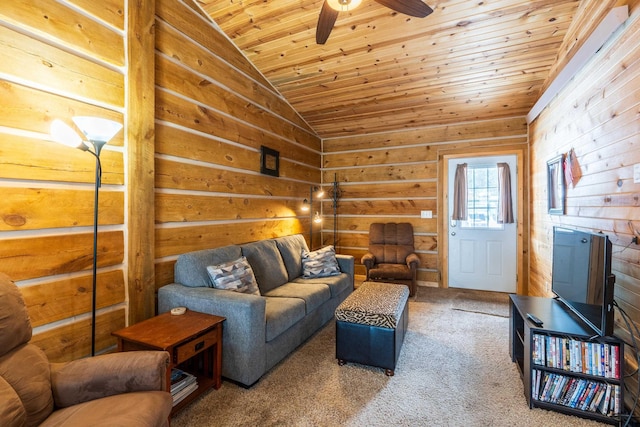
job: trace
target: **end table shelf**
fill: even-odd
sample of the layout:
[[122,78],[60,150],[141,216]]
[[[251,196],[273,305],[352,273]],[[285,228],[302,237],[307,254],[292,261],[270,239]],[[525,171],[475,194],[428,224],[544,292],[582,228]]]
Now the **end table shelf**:
[[221,385],[222,343],[222,325],[225,318],[220,316],[211,315],[188,310],[184,315],[173,315],[165,313],[112,333],[118,339],[118,351],[163,350],[170,353],[170,364],[167,371],[167,388],[171,388],[171,370],[177,367],[196,376],[198,388],[173,407],[171,415],[175,414],[211,387],[219,389]]

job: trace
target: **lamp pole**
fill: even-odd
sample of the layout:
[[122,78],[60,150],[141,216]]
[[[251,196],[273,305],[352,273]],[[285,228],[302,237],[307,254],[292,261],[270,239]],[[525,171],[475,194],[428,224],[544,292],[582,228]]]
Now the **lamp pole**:
[[95,171],[94,205],[93,232],[93,251],[92,274],[92,305],[91,338],[91,356],[95,356],[96,338],[96,322],[97,300],[97,261],[98,227],[99,188],[101,187],[101,177],[102,171],[100,159],[100,152],[107,141],[90,141],[94,148],[94,151],[86,150],[94,155],[96,160]]
[[[122,128],[122,124],[111,120],[101,118],[84,116],[75,116],[73,121],[86,137],[87,141],[83,141],[74,129],[59,119],[54,120],[51,125],[51,136],[56,142],[88,152],[94,156],[96,160],[95,164],[93,234],[92,280],[91,329],[91,356],[95,356],[96,338],[97,285],[97,261],[99,190],[101,183],[102,168],[100,158],[101,151],[105,144],[115,136]],[[93,151],[89,149],[88,143],[93,147]]]

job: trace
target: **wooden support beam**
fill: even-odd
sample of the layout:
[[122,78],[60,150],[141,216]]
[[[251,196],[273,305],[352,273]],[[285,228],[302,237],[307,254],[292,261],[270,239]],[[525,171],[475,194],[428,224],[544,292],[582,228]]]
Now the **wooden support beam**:
[[154,134],[155,104],[154,84],[155,78],[154,50],[155,40],[155,1],[128,1],[127,53],[128,63],[126,102],[127,203],[128,255],[127,279],[129,301],[128,322],[132,325],[155,315],[154,218],[154,154],[155,138]]

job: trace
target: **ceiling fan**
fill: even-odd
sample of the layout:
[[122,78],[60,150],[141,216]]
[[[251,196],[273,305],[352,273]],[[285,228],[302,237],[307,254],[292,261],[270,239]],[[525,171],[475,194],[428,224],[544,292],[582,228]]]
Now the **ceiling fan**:
[[[360,4],[362,0],[324,0],[318,21],[316,32],[316,40],[317,44],[325,44],[332,30],[338,15],[339,11],[353,10]],[[379,3],[398,12],[415,17],[425,17],[432,13],[433,9],[420,0],[375,0]]]

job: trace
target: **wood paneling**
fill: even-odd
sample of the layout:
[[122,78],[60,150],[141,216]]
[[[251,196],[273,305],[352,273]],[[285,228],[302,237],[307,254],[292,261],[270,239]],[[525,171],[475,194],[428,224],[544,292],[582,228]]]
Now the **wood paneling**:
[[[124,42],[122,36],[109,27],[78,12],[64,4],[51,0],[40,0],[36,3],[28,0],[15,0],[8,2],[3,2],[3,6],[0,10],[0,20],[20,28],[32,34],[36,37],[62,44],[87,56],[118,66],[124,66]],[[111,7],[122,9],[122,0],[118,2],[111,1]]]
[[[530,130],[531,156],[531,211],[530,294],[551,296],[553,225],[605,233],[613,243],[612,271],[616,278],[614,297],[620,309],[615,309],[616,335],[631,343],[630,332],[621,315],[623,309],[636,325],[640,323],[640,247],[632,243],[632,237],[640,235],[639,184],[633,180],[634,167],[640,163],[638,152],[640,97],[640,46],[637,42],[640,37],[640,2],[632,0],[629,4],[631,15],[625,29],[594,56],[589,63],[559,94],[532,124]],[[579,178],[569,185],[566,192],[566,216],[550,216],[547,212],[546,161],[560,153],[566,153],[572,149],[575,153],[579,166]],[[564,64],[593,28],[599,19],[616,1],[583,2],[571,30],[571,39],[565,42],[558,64]],[[628,374],[637,370],[635,350],[629,347],[626,358]],[[637,379],[632,376],[624,380],[628,389],[637,388]],[[632,396],[625,400],[630,407]]]
[[[0,246],[0,268],[15,281],[45,277],[53,275],[66,274],[91,269],[93,258],[93,233],[50,235],[31,237],[6,238]],[[99,231],[97,252],[98,256],[98,267],[104,267],[123,263],[124,252],[122,231]]]
[[[63,362],[80,358],[90,353],[91,345],[90,335],[91,323],[91,318],[83,318],[83,319],[49,329],[34,336],[30,342],[41,348],[47,355],[50,362]],[[125,312],[123,308],[112,311],[98,314],[96,318],[96,349],[115,347],[116,339],[110,333],[125,327]]]
[[[93,205],[96,159],[87,153],[52,142],[49,132],[51,121],[58,118],[73,126],[72,117],[79,115],[99,116],[124,123],[125,85],[124,39],[122,33],[124,16],[122,0],[60,2],[49,0],[35,2],[19,0],[1,3],[0,12],[0,122],[0,219],[0,269],[14,279],[22,289],[35,330],[33,342],[40,343],[51,360],[62,361],[86,356],[90,351],[91,271],[93,256]],[[125,246],[125,157],[122,151],[126,140],[124,132],[120,132],[102,151],[102,186],[99,201],[98,268],[97,305],[108,314],[99,314],[100,329],[97,350],[101,352],[113,345],[110,326],[125,325],[125,282],[123,269]]]
[[230,197],[195,195],[191,194],[180,194],[158,193],[156,197],[156,223],[181,222],[186,223],[200,221],[225,220],[237,220],[255,218],[278,218],[297,217],[296,212],[301,204],[299,200],[283,200],[275,204],[272,198]]
[[[0,179],[21,179],[27,176],[29,181],[47,181],[69,183],[93,183],[95,179],[95,159],[84,152],[66,147],[40,138],[4,133],[0,132]],[[124,183],[123,160],[122,152],[112,151],[108,146],[102,151],[101,160],[103,166],[102,185],[119,185]]]
[[59,93],[73,93],[80,97],[92,99],[103,103],[123,107],[124,82],[122,73],[104,67],[96,63],[60,49],[55,49],[49,44],[0,26],[0,72],[18,76],[35,84],[44,85],[52,85],[54,90]]
[[[324,217],[323,226],[323,243],[333,245],[334,237],[333,203],[330,192],[332,180],[337,179],[340,191],[338,203],[337,232],[336,240],[339,252],[355,255],[358,274],[366,274],[360,260],[368,245],[368,232],[371,222],[410,222],[414,229],[416,250],[421,260],[419,275],[420,280],[440,282],[442,277],[440,261],[443,248],[437,244],[442,238],[442,232],[439,228],[442,218],[441,196],[444,177],[439,163],[444,153],[475,154],[479,155],[506,150],[512,150],[525,157],[527,140],[526,123],[523,117],[514,117],[504,120],[490,120],[446,126],[436,126],[408,131],[327,139],[323,140],[323,186],[329,195],[322,200]],[[419,218],[422,210],[431,210],[434,218],[428,219]]]
[[249,242],[304,232],[309,226],[309,219],[301,220],[291,218],[284,220],[257,220],[250,222],[245,221],[233,223],[229,222],[209,225],[192,225],[186,224],[180,227],[173,227],[157,228],[156,233],[156,256],[160,258],[170,256],[176,256],[186,252]]
[[[156,74],[156,97],[155,222],[156,288],[173,281],[172,267],[176,257],[186,252],[298,233],[308,234],[310,223],[309,216],[298,211],[302,200],[309,197],[310,186],[321,182],[321,141],[291,107],[277,94],[266,80],[210,21],[205,20],[184,4],[170,0],[161,0],[157,3]],[[260,174],[260,148],[262,144],[279,152],[280,162],[279,178]],[[320,233],[318,229],[316,243],[320,241]]]
[[456,124],[496,118],[508,118],[526,115],[535,102],[561,47],[568,46],[565,37],[578,6],[583,2],[576,0],[507,0],[470,2],[447,0],[428,3],[435,9],[432,14],[422,19],[396,13],[372,0],[364,0],[357,9],[339,14],[335,26],[325,46],[315,44],[315,28],[323,0],[305,0],[293,4],[285,0],[228,2],[197,0],[211,17],[322,138],[351,135],[384,134],[401,129],[421,129],[440,124]]
[[[92,275],[83,275],[85,276],[72,277],[19,288],[26,302],[29,315],[32,326],[36,327],[86,313],[91,310],[92,288]],[[96,301],[98,309],[124,303],[125,299],[124,279],[122,270],[114,270],[97,274],[97,297]]]
[[[42,188],[7,187],[2,189],[2,198],[0,198],[0,231],[7,230],[30,230],[82,226],[92,226],[94,218],[94,191],[65,190]],[[123,208],[124,204],[123,192],[103,191],[99,200],[99,224],[122,224],[124,220]]]

